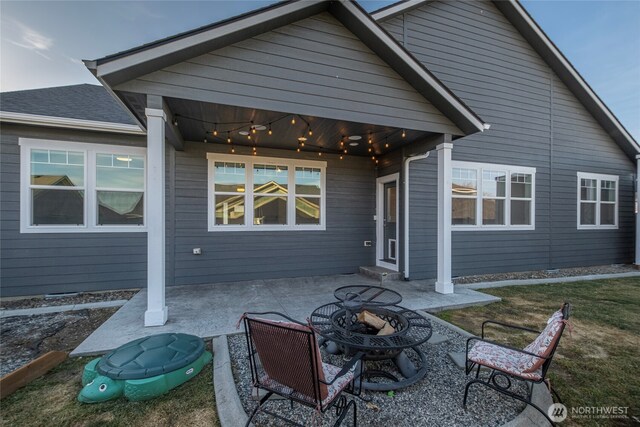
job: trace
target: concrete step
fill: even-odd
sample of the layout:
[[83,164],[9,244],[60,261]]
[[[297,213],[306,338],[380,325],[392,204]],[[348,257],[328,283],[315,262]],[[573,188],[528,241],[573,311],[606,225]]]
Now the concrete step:
[[359,267],[360,274],[364,275],[371,278],[381,281],[400,280],[403,278],[401,273],[385,268],[377,266],[367,266],[363,267]]

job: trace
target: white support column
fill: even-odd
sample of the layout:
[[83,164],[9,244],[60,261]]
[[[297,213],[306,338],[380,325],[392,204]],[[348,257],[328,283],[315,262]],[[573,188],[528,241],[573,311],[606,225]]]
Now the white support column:
[[437,218],[438,229],[437,232],[437,279],[435,287],[436,292],[445,294],[449,294],[454,292],[453,284],[451,278],[451,210],[451,159],[452,143],[446,142],[436,146],[438,158],[438,195]]
[[640,155],[637,155],[636,158],[637,165],[636,178],[636,191],[635,195],[636,203],[636,213],[635,217],[636,221],[635,226],[635,264],[636,268],[640,268]]
[[166,113],[161,109],[147,108],[145,112],[147,119],[147,162],[146,166],[147,182],[146,200],[147,208],[147,216],[146,221],[148,246],[147,251],[148,255],[147,280],[147,308],[144,319],[145,326],[160,326],[166,323],[168,316],[168,311],[165,301],[165,131]]

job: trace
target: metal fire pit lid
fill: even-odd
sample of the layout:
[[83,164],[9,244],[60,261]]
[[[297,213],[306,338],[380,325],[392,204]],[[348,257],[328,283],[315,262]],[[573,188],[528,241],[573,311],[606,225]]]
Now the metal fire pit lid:
[[339,288],[334,291],[335,298],[347,305],[350,303],[363,306],[377,306],[398,305],[402,300],[402,296],[397,292],[384,287],[361,285],[355,285],[353,286],[347,286]]
[[403,317],[408,321],[408,326],[403,332],[385,336],[379,336],[347,331],[343,328],[336,328],[333,317],[339,312],[346,313],[346,309],[342,303],[337,302],[323,305],[317,308],[310,317],[310,323],[317,333],[327,339],[354,349],[387,351],[415,347],[425,342],[431,337],[432,329],[430,321],[413,311],[397,305],[387,306],[381,309]]

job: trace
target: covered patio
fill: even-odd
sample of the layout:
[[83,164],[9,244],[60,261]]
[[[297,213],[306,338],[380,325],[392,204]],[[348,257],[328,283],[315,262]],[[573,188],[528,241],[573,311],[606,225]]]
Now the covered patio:
[[[487,125],[354,2],[284,2],[188,33],[85,63],[101,82],[114,93],[147,132],[145,223],[147,230],[147,288],[130,303],[137,313],[126,318],[127,325],[163,326],[169,318],[169,304],[177,326],[185,315],[194,327],[211,311],[222,312],[229,307],[255,310],[283,282],[298,299],[295,305],[307,311],[304,294],[330,295],[323,286],[308,289],[303,280],[269,283],[254,294],[253,284],[268,279],[354,273],[362,266],[385,265],[409,279],[412,255],[416,266],[427,265],[430,272],[414,278],[435,278],[436,293],[453,294],[451,275],[451,153],[453,139],[485,130]],[[429,234],[411,229],[409,171],[411,161],[425,159],[432,150],[430,171],[437,171],[437,196],[417,204],[430,208],[414,214],[416,224],[429,220]],[[215,281],[237,283],[210,287],[228,289],[239,305],[207,293],[201,298],[180,299]],[[435,286],[420,281],[403,285],[428,295]],[[416,254],[430,253],[429,259],[411,253],[410,235],[419,236],[423,246],[414,248]],[[101,329],[123,330],[108,321]],[[198,334],[208,336],[224,332],[209,329]],[[335,277],[324,284],[330,288],[339,282]],[[233,322],[236,316],[229,316],[217,324]],[[192,285],[183,291],[168,285]],[[268,306],[280,310],[278,300]],[[255,295],[256,305],[245,304]],[[430,307],[424,299],[419,308]]]
[[[379,281],[357,274],[222,283],[203,285],[175,286],[167,288],[167,297],[171,304],[171,317],[164,326],[146,328],[143,321],[147,300],[147,292],[143,289],[95,331],[71,353],[76,356],[104,353],[132,340],[157,333],[172,332],[185,332],[205,338],[238,333],[237,323],[244,311],[277,311],[304,322],[319,305],[335,301],[333,294],[335,289],[345,286],[364,285],[380,285]],[[384,286],[401,294],[403,298],[402,306],[411,309],[432,312],[474,305],[483,305],[501,300],[496,297],[466,288],[457,290],[451,294],[436,293],[434,281],[403,281],[389,280],[384,282]]]

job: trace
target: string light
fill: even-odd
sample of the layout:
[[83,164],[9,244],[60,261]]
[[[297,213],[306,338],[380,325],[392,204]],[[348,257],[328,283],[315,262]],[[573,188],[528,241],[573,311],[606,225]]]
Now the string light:
[[346,149],[344,149],[344,154],[347,154],[348,152],[348,150]]
[[321,158],[322,155],[322,152],[318,152],[318,154]]
[[291,123],[291,125],[295,125],[296,122],[295,117],[296,116],[292,116]]
[[406,136],[406,132],[404,128],[402,131],[401,137],[402,135],[402,138],[405,138]]
[[235,149],[232,145],[231,149],[231,153],[235,153]]
[[389,144],[387,143],[385,143],[385,148],[389,148]]
[[342,153],[339,157],[340,160],[343,160],[343,156]]
[[205,143],[209,142],[208,141],[206,137],[205,137],[203,141]]
[[227,143],[231,143],[232,141],[230,135],[230,131],[227,131]]
[[372,144],[372,136],[371,132],[369,132],[368,143],[371,144]]
[[368,149],[369,154],[370,153],[372,152],[372,148],[370,146]]
[[312,136],[313,134],[312,130],[309,126],[308,132],[309,136]]
[[270,135],[271,137],[272,133],[271,122],[270,124],[269,122],[268,135]]
[[174,118],[173,123],[173,125],[177,127],[178,126],[178,122],[177,118]]
[[216,122],[213,133],[214,136],[217,136],[218,135],[217,124]]
[[301,150],[299,146],[296,151],[299,152],[301,152]]
[[252,120],[251,122],[251,132],[254,134],[256,134],[257,131],[255,126],[254,125]]
[[374,156],[370,157],[373,159],[371,160],[376,160],[376,157]]
[[252,139],[251,136],[250,132],[247,136],[247,139],[250,140]]

